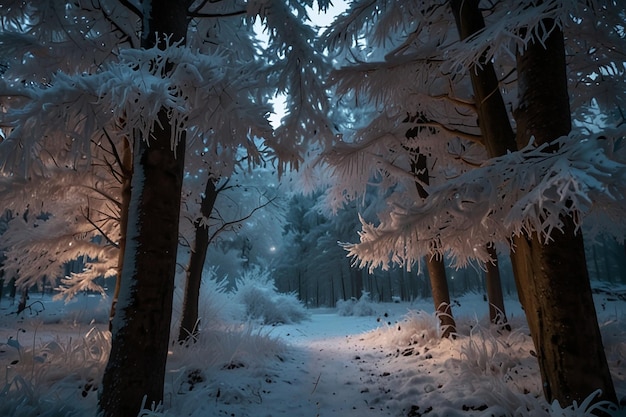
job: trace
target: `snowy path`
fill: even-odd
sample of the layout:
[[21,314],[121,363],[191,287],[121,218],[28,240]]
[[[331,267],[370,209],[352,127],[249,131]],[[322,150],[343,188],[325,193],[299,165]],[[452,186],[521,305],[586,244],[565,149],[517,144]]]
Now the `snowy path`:
[[[359,342],[358,336],[331,335],[327,333],[304,337],[295,337],[296,354],[294,366],[303,373],[294,383],[298,388],[293,398],[293,404],[286,413],[294,412],[298,415],[327,416],[376,416],[387,415],[377,402],[379,391],[376,380],[386,377],[376,371],[376,363],[384,359],[385,354],[380,350],[367,351]],[[328,317],[317,316],[315,321],[331,329],[341,328],[337,322],[340,318],[335,315],[328,315]],[[345,327],[345,333],[354,332],[359,334],[359,330]],[[354,325],[354,317],[352,323],[346,322],[346,326]],[[374,317],[368,319],[374,322]]]
[[[341,317],[336,314],[315,314],[311,321],[300,325],[279,326],[272,334],[278,336],[292,346],[289,359],[275,370],[279,379],[277,383],[286,385],[276,389],[276,395],[267,392],[265,401],[272,403],[272,412],[264,415],[318,416],[337,417],[396,416],[397,412],[396,404],[389,409],[387,401],[396,402],[400,398],[393,398],[392,386],[398,376],[388,371],[390,362],[397,356],[365,339],[364,333],[386,324],[378,322],[377,317]],[[394,317],[383,318],[393,324]],[[403,415],[407,415],[410,410],[404,410]]]
[[386,408],[385,402],[390,399],[391,388],[386,387],[394,376],[377,369],[380,362],[389,362],[389,356],[383,349],[373,347],[362,339],[364,333],[382,325],[373,317],[342,317],[335,314],[315,313],[311,319],[299,324],[285,325],[270,328],[271,335],[284,341],[289,347],[285,358],[258,370],[262,375],[250,373],[250,369],[234,369],[228,372],[220,371],[221,389],[220,396],[216,398],[214,411],[221,416],[257,416],[261,417],[278,416],[345,417],[396,416],[398,412]]

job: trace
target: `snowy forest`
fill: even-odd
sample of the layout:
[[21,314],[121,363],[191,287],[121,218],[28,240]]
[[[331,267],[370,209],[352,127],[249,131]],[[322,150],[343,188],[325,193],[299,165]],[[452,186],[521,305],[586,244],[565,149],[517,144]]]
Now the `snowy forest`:
[[620,0],[410,0],[0,0],[0,365],[0,416],[339,416],[471,416],[626,416],[626,4]]

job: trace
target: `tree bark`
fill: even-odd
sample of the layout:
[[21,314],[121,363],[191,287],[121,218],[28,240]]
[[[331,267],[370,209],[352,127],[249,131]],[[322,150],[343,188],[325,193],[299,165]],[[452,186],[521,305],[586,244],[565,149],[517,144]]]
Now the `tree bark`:
[[[490,157],[502,156],[508,152],[516,150],[515,135],[509,121],[509,116],[500,91],[499,81],[492,63],[483,56],[476,65],[469,67],[469,73],[474,93],[481,132],[484,144]],[[478,6],[479,0],[451,0],[450,2],[461,41],[485,29],[484,19]]]
[[[511,258],[520,301],[523,305],[537,351],[546,397],[549,401],[557,398],[564,406],[581,400],[599,387],[603,390],[603,398],[615,401],[615,394],[608,370],[591,295],[581,235],[575,235],[571,218],[565,220],[564,234],[558,234],[549,245],[542,245],[536,235],[513,237]],[[555,27],[545,49],[536,42],[518,59],[518,67],[521,108],[517,112],[517,146],[525,146],[533,135],[541,144],[568,133],[571,127],[562,33]],[[488,74],[493,68],[491,63],[482,61],[481,66],[470,71],[477,103],[481,130],[490,156],[496,156],[516,147],[511,142],[512,132],[504,104],[497,88],[497,79]],[[476,0],[450,0],[462,40],[485,27],[484,22]],[[554,22],[546,22],[548,28],[554,27]],[[589,335],[589,339],[576,336],[581,334]],[[591,353],[583,346],[591,346]],[[492,142],[503,140],[501,144]]]
[[485,266],[486,268],[486,286],[489,305],[489,313],[490,321],[495,324],[504,326],[508,331],[510,328],[506,315],[502,290],[501,281],[497,260],[498,259],[496,250],[494,244],[488,244],[486,248],[493,262],[487,262]]
[[17,309],[16,314],[18,315],[22,313],[27,308],[27,304],[29,297],[29,292],[28,288],[23,288],[21,291],[20,300],[19,300]]
[[2,302],[3,292],[5,280],[4,279],[4,271],[0,269],[0,303]]
[[[499,81],[492,63],[483,56],[479,61],[479,65],[474,65],[469,68],[469,72],[475,98],[480,127],[484,145],[490,158],[504,155],[508,152],[516,150],[515,136],[509,120],[509,116],[500,91]],[[485,28],[485,21],[478,6],[479,0],[451,0],[450,3],[455,19],[460,38],[464,40]],[[493,323],[498,316],[497,309],[501,310],[500,317],[506,324],[506,317],[500,275],[497,266],[497,253],[491,250],[487,248],[496,264],[487,264],[487,289],[490,317]]]
[[[178,152],[172,149],[172,130],[166,112],[163,108],[149,138],[134,137],[134,147],[133,176],[131,182],[131,199],[129,207],[129,221],[120,295],[113,324],[111,353],[104,374],[99,405],[102,417],[136,417],[145,398],[147,405],[162,403],[163,389],[168,348],[178,241],[178,229],[185,149],[184,132],[176,148]],[[147,48],[163,44],[156,34],[172,36],[172,41],[184,40],[187,28],[187,2],[172,2],[165,0],[144,1],[142,47]]]
[[122,145],[121,166],[120,168],[122,173],[121,196],[120,217],[119,221],[120,237],[118,245],[118,265],[114,292],[111,307],[109,318],[109,331],[112,331],[113,321],[121,287],[124,255],[126,247],[126,234],[128,226],[128,218],[131,193],[131,184],[133,164],[129,140],[125,138]]
[[203,217],[195,220],[195,235],[191,247],[191,252],[189,261],[186,271],[186,281],[182,311],[182,315],[178,338],[179,342],[183,343],[189,339],[196,339],[199,329],[199,299],[203,268],[205,263],[207,250],[210,242],[209,235],[209,228],[203,218],[209,218],[214,206],[218,193],[213,179],[208,178],[200,205],[200,212]]
[[431,290],[434,304],[437,316],[440,322],[441,330],[441,338],[453,337],[456,332],[456,324],[452,314],[449,291],[446,275],[444,262],[442,257],[425,258],[425,260],[431,285]]
[[[456,332],[456,324],[452,314],[448,284],[443,257],[439,256],[428,257],[427,255],[424,259],[427,268],[431,286],[431,292],[437,316],[439,318],[442,331],[442,338],[447,338],[453,336]],[[427,157],[419,152],[419,149],[414,149],[415,154],[411,160],[411,169],[413,173],[419,181],[415,182],[416,189],[420,198],[424,199],[428,197],[428,193],[422,185],[423,184],[429,185],[429,174],[427,162]]]
[[[515,267],[526,269],[529,273],[519,274],[518,290],[525,309],[538,358],[546,399],[550,402],[556,400],[563,406],[570,406],[575,400],[579,403],[596,390],[601,389],[603,394],[595,400],[608,400],[616,403],[616,396],[605,355],[593,301],[586,263],[582,234],[577,232],[572,217],[568,216],[561,219],[564,225],[561,231],[553,233],[549,242],[542,244],[537,233],[517,238],[518,247],[524,255],[523,264]],[[519,106],[515,113],[518,128],[517,137],[518,146],[525,146],[533,136],[538,145],[546,143],[569,133],[571,126],[563,33],[553,20],[545,19],[542,26],[549,32],[542,43],[538,41],[530,42],[525,50],[518,52],[517,61]]]

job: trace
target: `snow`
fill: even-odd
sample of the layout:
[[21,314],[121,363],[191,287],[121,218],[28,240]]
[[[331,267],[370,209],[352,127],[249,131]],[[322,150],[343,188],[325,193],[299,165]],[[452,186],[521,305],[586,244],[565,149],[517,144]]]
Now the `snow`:
[[[455,299],[453,306],[459,334],[455,340],[440,339],[431,299],[402,303],[371,304],[374,314],[366,316],[340,315],[335,308],[310,309],[309,318],[297,323],[270,326],[256,323],[214,323],[202,332],[199,342],[189,347],[173,346],[170,353],[163,408],[146,404],[145,416],[324,416],[328,417],[373,416],[582,416],[586,405],[578,413],[548,404],[543,399],[536,361],[531,352],[533,348],[519,303],[513,297],[506,300],[507,313],[513,330],[508,332],[488,323],[486,305],[481,294],[467,294]],[[110,339],[107,326],[108,301],[82,295],[67,305],[36,294],[30,301],[34,307],[18,317],[7,299],[0,301],[0,364],[4,371],[0,381],[0,416],[73,416],[94,415],[97,404],[97,383],[105,363],[105,352]],[[626,402],[626,301],[605,293],[595,295],[607,355],[619,398]]]

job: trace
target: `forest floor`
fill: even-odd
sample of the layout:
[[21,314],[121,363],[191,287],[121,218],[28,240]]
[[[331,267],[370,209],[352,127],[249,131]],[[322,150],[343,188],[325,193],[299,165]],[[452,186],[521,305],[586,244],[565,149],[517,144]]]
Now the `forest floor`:
[[[590,411],[587,406],[563,410],[555,404],[547,404],[541,394],[541,384],[531,341],[518,301],[507,298],[506,306],[512,329],[511,333],[489,324],[486,316],[487,306],[480,294],[469,294],[455,298],[454,307],[459,336],[453,340],[441,339],[430,300],[418,300],[412,303],[371,304],[368,316],[341,316],[336,309],[310,309],[309,318],[298,323],[273,326],[260,326],[249,323],[230,324],[207,331],[196,345],[188,348],[173,345],[168,364],[163,408],[146,405],[145,416],[203,416],[258,417],[281,416],[342,417],[395,416],[399,417],[510,416],[584,416]],[[105,307],[99,314],[93,299],[81,299],[67,305],[42,300],[45,310],[19,317],[11,314],[5,299],[0,306],[0,365],[4,371],[0,385],[0,416],[25,417],[35,416],[50,417],[96,415],[98,382],[104,365],[110,336],[105,329]],[[626,301],[602,291],[595,296],[608,359],[619,398],[626,402]]]

